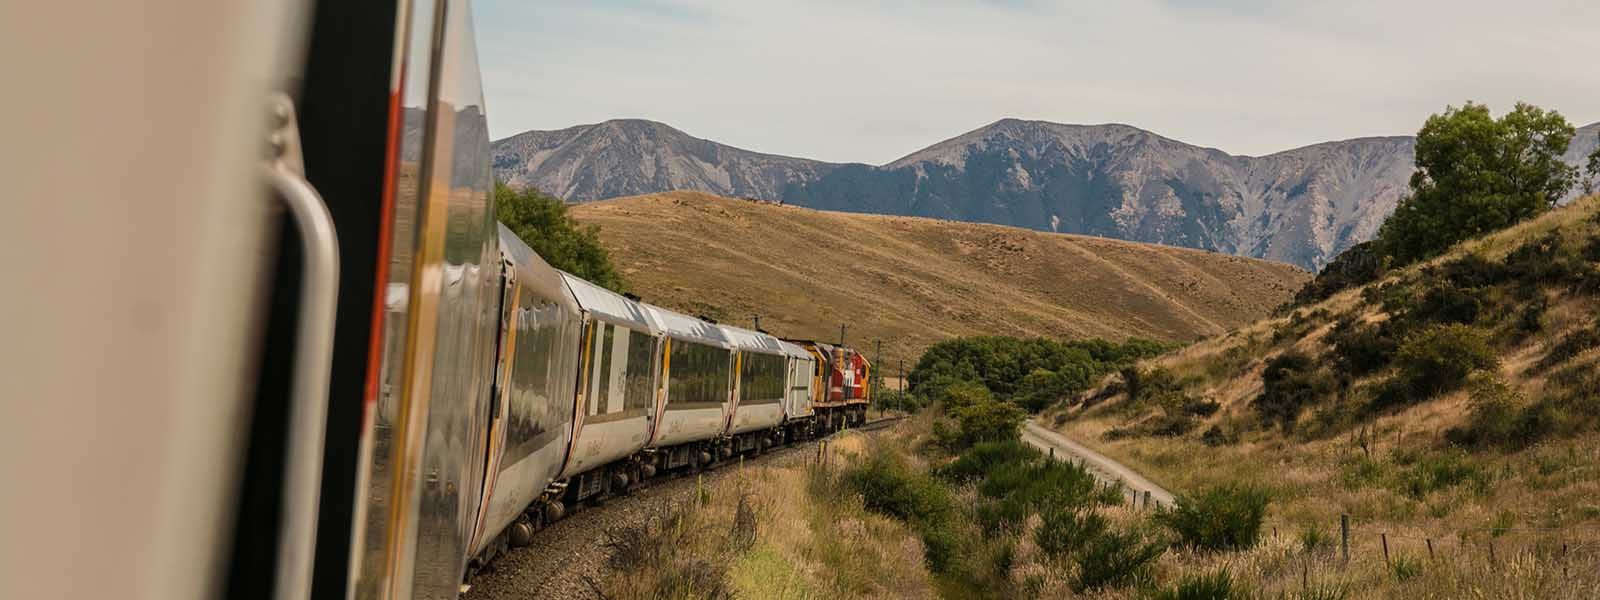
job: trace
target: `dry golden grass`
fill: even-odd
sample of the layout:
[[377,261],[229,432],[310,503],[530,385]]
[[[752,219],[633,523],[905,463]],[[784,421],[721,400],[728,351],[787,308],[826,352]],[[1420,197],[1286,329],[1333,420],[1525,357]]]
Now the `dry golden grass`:
[[[723,597],[801,600],[847,598],[936,598],[931,576],[923,566],[923,547],[917,535],[901,522],[866,511],[858,497],[831,493],[816,486],[821,474],[812,448],[804,459],[726,467],[741,471],[704,488],[703,502],[683,507],[659,520],[656,529],[646,533],[661,546],[649,548],[655,555],[617,569],[603,587],[608,598],[620,600],[641,599]],[[835,436],[827,446],[827,469],[839,470],[866,453],[865,436],[849,432]],[[746,512],[754,517],[754,536],[741,543],[739,517],[741,501]]]
[[1221,333],[1261,317],[1290,297],[1310,276],[1294,266],[1200,251],[990,225],[915,218],[830,212],[728,199],[696,192],[673,192],[578,205],[571,212],[578,221],[600,225],[602,239],[635,291],[652,303],[748,326],[752,314],[761,312],[763,328],[794,338],[836,339],[841,322],[850,322],[849,340],[886,339],[886,354],[913,359],[928,345],[955,336],[986,334],[1067,339],[1090,337],[1120,339],[1132,336],[1183,342]]
[[[1226,566],[1264,592],[1295,597],[1303,593],[1303,576],[1314,586],[1334,586],[1355,598],[1600,598],[1600,439],[1593,435],[1551,439],[1521,451],[1482,450],[1471,453],[1449,448],[1442,433],[1467,419],[1470,405],[1466,392],[1450,393],[1327,436],[1287,436],[1278,430],[1256,426],[1249,404],[1261,391],[1261,372],[1265,361],[1290,348],[1330,361],[1325,320],[1290,338],[1274,341],[1273,332],[1289,323],[1288,317],[1265,320],[1149,361],[1144,368],[1163,367],[1186,379],[1186,392],[1220,402],[1222,409],[1185,437],[1106,440],[1105,432],[1149,416],[1150,411],[1120,409],[1121,394],[1088,409],[1073,407],[1049,416],[1058,430],[1124,462],[1178,494],[1225,482],[1245,480],[1267,486],[1275,492],[1268,525],[1278,533],[1252,552],[1211,555],[1170,554],[1162,559],[1162,580]],[[1506,348],[1497,376],[1519,394],[1530,399],[1542,392],[1546,375],[1531,368],[1565,332],[1594,322],[1600,311],[1591,299],[1551,290],[1541,332]],[[1600,198],[1589,198],[1507,231],[1462,245],[1434,263],[1474,252],[1492,260],[1557,228],[1596,235]],[[1314,527],[1337,546],[1339,515],[1349,515],[1353,525],[1352,565],[1342,568],[1327,550],[1308,559],[1299,547],[1300,532]],[[1482,481],[1417,492],[1413,486],[1429,460],[1453,460]],[[1359,291],[1349,291],[1302,311],[1352,314],[1371,321],[1387,318],[1377,306],[1364,305]],[[1200,442],[1198,434],[1214,424],[1240,433],[1236,443],[1212,447]],[[1387,534],[1391,558],[1417,570],[1402,574],[1384,564],[1381,534]],[[1591,350],[1570,363],[1596,368],[1597,353]],[[1428,560],[1427,541],[1433,541],[1435,560]],[[1489,561],[1489,545],[1497,546],[1496,560]]]

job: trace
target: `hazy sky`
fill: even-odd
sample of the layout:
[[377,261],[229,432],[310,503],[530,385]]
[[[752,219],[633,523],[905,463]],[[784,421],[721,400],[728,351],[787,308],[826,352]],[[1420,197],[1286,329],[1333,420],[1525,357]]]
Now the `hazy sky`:
[[1559,110],[1578,126],[1600,120],[1600,0],[1282,1],[1249,0],[917,1],[868,0],[732,1],[601,0],[579,1],[479,0],[474,10],[491,132],[496,139],[530,129],[553,129],[623,117],[657,119],[694,135],[753,150],[825,160],[881,164],[1006,116],[1072,123],[1128,123],[1183,141],[1256,156],[1322,141],[1372,135],[1413,134],[1427,115],[1468,99],[1489,103],[1498,115],[1519,99]]

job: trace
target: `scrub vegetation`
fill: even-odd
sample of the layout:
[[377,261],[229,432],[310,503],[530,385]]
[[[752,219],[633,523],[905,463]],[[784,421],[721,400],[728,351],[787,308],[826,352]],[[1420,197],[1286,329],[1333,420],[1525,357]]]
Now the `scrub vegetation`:
[[[1472,104],[1432,117],[1418,138],[1418,170],[1408,197],[1377,239],[1333,261],[1278,316],[1128,367],[1045,413],[1047,423],[1144,473],[1186,499],[1160,518],[1182,541],[1158,563],[1170,569],[1160,597],[1238,597],[1241,588],[1266,597],[1407,598],[1509,597],[1592,598],[1600,591],[1600,333],[1600,197],[1554,206],[1579,173],[1553,159],[1564,151],[1571,130],[1558,115],[1523,105],[1497,120]],[[1173,427],[1173,405],[1214,405],[1185,426]],[[1350,523],[1349,563],[1343,561],[1341,517]],[[1262,527],[1254,533],[1225,523],[1258,519]],[[1233,542],[1258,539],[1244,550]]]

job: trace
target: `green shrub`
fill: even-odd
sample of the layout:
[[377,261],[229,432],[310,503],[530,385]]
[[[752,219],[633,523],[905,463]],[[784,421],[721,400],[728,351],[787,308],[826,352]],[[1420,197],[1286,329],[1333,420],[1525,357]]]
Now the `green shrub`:
[[1225,567],[1213,572],[1185,575],[1174,587],[1156,591],[1148,597],[1152,600],[1241,600],[1255,597],[1252,593],[1243,587],[1233,579],[1228,569]]
[[997,465],[977,486],[977,491],[984,501],[979,504],[977,512],[980,523],[990,528],[1017,527],[1031,514],[1061,509],[1073,509],[1091,504],[1095,493],[1095,478],[1083,468],[1061,461],[1041,461],[1032,463],[1005,463]]
[[1032,464],[1039,461],[1042,456],[1038,450],[1018,440],[1006,440],[1004,441],[979,443],[961,454],[957,459],[937,470],[937,474],[944,479],[960,483],[975,481],[982,478],[1002,464]]
[[1494,368],[1498,363],[1496,356],[1483,335],[1467,325],[1453,324],[1432,327],[1408,338],[1396,354],[1395,363],[1399,371],[1389,394],[1380,395],[1378,406],[1422,400],[1437,394],[1455,390],[1463,385],[1474,371]]
[[1156,513],[1156,520],[1174,532],[1184,546],[1205,550],[1231,550],[1252,548],[1258,541],[1269,500],[1268,492],[1257,487],[1237,484],[1225,484],[1204,490],[1193,496],[1186,495],[1178,497],[1174,507]]
[[1078,570],[1073,586],[1077,592],[1119,587],[1147,581],[1150,566],[1166,549],[1158,543],[1148,542],[1137,532],[1122,532],[1108,531],[1090,539],[1076,555]]
[[1350,318],[1337,323],[1330,331],[1325,341],[1331,345],[1334,357],[1340,370],[1354,376],[1367,375],[1388,366],[1399,346],[1392,331],[1392,325],[1386,322],[1375,325],[1363,325]]
[[1219,425],[1213,425],[1202,434],[1200,440],[1206,445],[1212,447],[1217,447],[1231,444],[1237,441],[1237,437],[1224,431]]
[[1262,375],[1263,393],[1252,402],[1252,406],[1265,421],[1279,425],[1286,431],[1292,430],[1295,422],[1304,408],[1317,402],[1332,390],[1331,382],[1321,371],[1318,364],[1309,356],[1290,350],[1268,361]]
[[1423,568],[1422,562],[1418,559],[1405,556],[1396,556],[1390,565],[1390,569],[1396,580],[1402,582],[1412,579],[1422,574]]
[[1489,473],[1471,461],[1462,451],[1449,451],[1421,456],[1406,469],[1398,474],[1398,486],[1400,491],[1414,499],[1420,499],[1432,492],[1461,485],[1468,485],[1474,492],[1481,493],[1485,491],[1490,481]]
[[976,381],[953,381],[940,386],[932,397],[935,401],[943,405],[947,411],[954,411],[981,404],[989,404],[994,402],[994,397],[988,388]]
[[1476,447],[1496,446],[1523,447],[1536,441],[1545,432],[1534,430],[1523,430],[1520,407],[1521,399],[1511,388],[1493,376],[1486,374],[1473,375],[1470,384],[1470,410],[1469,417],[1464,425],[1447,430],[1446,438],[1454,443]]
[[1109,528],[1109,522],[1095,510],[1082,508],[1064,508],[1058,507],[1041,514],[1041,523],[1034,533],[1034,540],[1038,547],[1050,558],[1061,558],[1080,550],[1090,541],[1106,532]]
[[1027,416],[1023,410],[1010,403],[994,401],[989,401],[955,409],[951,412],[959,427],[956,443],[951,449],[958,450],[967,448],[977,443],[1014,440],[1018,438],[1020,429]]
[[1391,260],[1382,253],[1375,242],[1367,241],[1355,245],[1341,252],[1297,292],[1293,300],[1293,306],[1305,306],[1322,301],[1343,290],[1360,286],[1381,279]]
[[872,452],[859,464],[844,472],[843,481],[848,488],[862,496],[864,505],[870,510],[908,521],[932,522],[942,520],[953,512],[955,506],[947,488],[927,476],[916,473],[898,457],[886,452]]
[[1323,529],[1313,526],[1307,526],[1300,531],[1299,538],[1303,552],[1309,554],[1313,554],[1327,546],[1331,545],[1331,535]]
[[930,477],[915,472],[897,456],[889,452],[873,451],[860,463],[843,472],[842,480],[846,488],[861,495],[865,507],[869,510],[890,516],[906,522],[919,532],[924,544],[925,557],[931,570],[937,573],[948,572],[958,557],[964,541],[956,522],[957,508],[949,489]]
[[[1020,400],[1013,397],[1030,390],[1022,390],[1024,380],[1035,371],[1044,370],[1054,375],[1050,382],[1034,381],[1035,385],[1048,382],[1050,389],[1047,395],[1070,395],[1086,389],[1103,375],[1141,359],[1150,357],[1166,350],[1168,346],[1147,340],[1130,339],[1120,344],[1098,339],[1062,342],[1040,338],[1026,339],[998,336],[977,336],[946,340],[928,348],[907,377],[912,391],[928,397],[937,397],[937,389],[952,382],[965,381],[979,382],[1001,400]],[[1022,399],[1035,403],[1044,401],[1035,395]]]

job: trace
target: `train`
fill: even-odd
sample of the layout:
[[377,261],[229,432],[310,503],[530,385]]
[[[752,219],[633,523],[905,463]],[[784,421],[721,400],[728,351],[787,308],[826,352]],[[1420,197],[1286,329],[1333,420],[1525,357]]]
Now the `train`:
[[453,599],[470,571],[580,503],[674,472],[701,468],[864,421],[873,365],[842,343],[787,339],[687,315],[613,293],[553,268],[497,220],[490,139],[470,3],[466,0],[293,0],[265,3],[162,0],[142,3],[7,3],[0,13],[13,56],[33,58],[7,75],[13,94],[0,169],[12,195],[4,210],[0,340],[0,465],[9,491],[0,501],[0,531],[19,548],[0,564],[0,598]]
[[497,227],[501,262],[498,335],[488,418],[476,436],[488,440],[482,457],[467,457],[486,466],[476,516],[471,520],[466,577],[511,548],[528,544],[536,530],[564,516],[570,505],[606,495],[625,494],[638,483],[681,470],[698,470],[863,423],[871,400],[871,362],[849,346],[787,339],[661,308],[613,291],[552,267],[503,224]]

